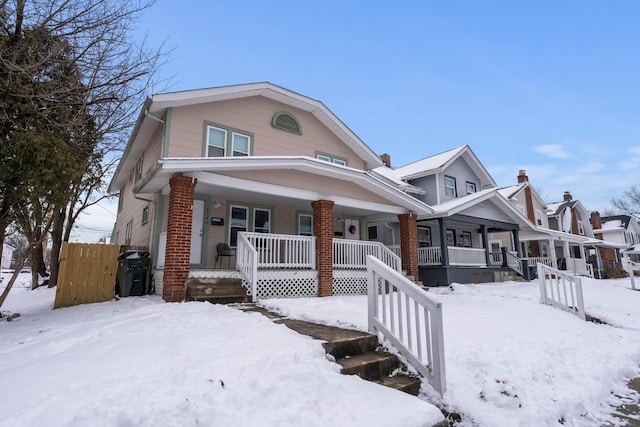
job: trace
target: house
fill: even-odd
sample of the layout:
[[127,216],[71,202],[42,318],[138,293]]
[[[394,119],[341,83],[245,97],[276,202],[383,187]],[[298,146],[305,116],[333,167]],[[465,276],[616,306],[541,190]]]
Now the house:
[[[384,157],[386,165],[376,168],[373,172],[393,183],[400,189],[426,203],[433,211],[417,215],[417,228],[419,279],[426,285],[433,286],[446,285],[454,282],[475,283],[501,280],[505,272],[513,270],[522,275],[529,274],[521,269],[519,232],[532,227],[524,215],[513,206],[497,191],[496,183],[469,146],[465,145],[423,159],[398,168],[391,168],[389,156]],[[397,246],[396,237],[400,235],[398,221],[390,217],[378,220],[369,224],[369,238],[380,241],[391,247]],[[505,240],[491,238],[497,235],[507,236]]]
[[634,217],[627,215],[621,215],[601,216],[598,211],[590,213],[590,223],[596,238],[600,239],[607,242],[618,244],[619,248],[605,248],[600,250],[600,255],[604,265],[615,266],[620,266],[620,248],[630,253],[630,258],[634,261],[638,262],[635,246],[640,244],[640,225]]
[[[112,241],[117,244],[148,249],[152,258],[155,289],[167,302],[184,299],[187,280],[198,278],[234,278],[241,281],[253,298],[269,296],[305,296],[360,292],[366,287],[365,262],[367,254],[375,254],[394,268],[418,276],[415,236],[417,216],[433,212],[428,205],[371,171],[383,165],[382,159],[321,102],[273,84],[263,82],[151,95],[145,101],[109,187],[111,194],[119,194],[118,210]],[[367,224],[379,217],[395,218],[399,225],[398,241],[404,249],[402,259],[381,244],[368,241]]]

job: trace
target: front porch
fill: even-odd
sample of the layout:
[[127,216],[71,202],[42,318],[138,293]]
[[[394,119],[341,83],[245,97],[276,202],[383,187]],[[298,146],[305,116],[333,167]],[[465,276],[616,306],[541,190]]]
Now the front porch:
[[[319,281],[316,263],[316,238],[311,236],[284,235],[246,232],[239,232],[238,237],[238,244],[234,254],[234,269],[190,269],[188,279],[202,279],[198,283],[215,279],[240,279],[246,291],[253,301],[266,298],[309,297],[317,296],[319,291]],[[401,259],[382,243],[356,240],[332,239],[332,295],[363,295],[367,294],[366,259],[368,255],[373,255],[394,270],[401,272]]]

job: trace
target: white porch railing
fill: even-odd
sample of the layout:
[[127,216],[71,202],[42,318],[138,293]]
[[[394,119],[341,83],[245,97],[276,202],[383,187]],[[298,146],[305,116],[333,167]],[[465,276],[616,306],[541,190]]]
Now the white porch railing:
[[567,270],[572,272],[578,275],[586,276],[594,279],[594,274],[592,265],[588,263],[583,259],[578,258],[566,258],[566,266]]
[[580,277],[569,274],[565,271],[558,270],[540,263],[537,266],[541,303],[552,306],[576,315],[586,321],[586,315],[584,306],[583,295]]
[[486,266],[485,249],[455,247],[449,247],[448,250],[449,260],[449,264],[453,266]]
[[442,264],[441,247],[418,247],[418,264],[426,266],[440,265]]
[[367,256],[368,305],[368,327],[371,332],[382,335],[386,339],[425,377],[436,390],[442,394],[446,389],[442,307],[442,303],[432,298],[422,289],[372,256]]
[[341,239],[333,239],[333,267],[337,269],[366,269],[367,256],[372,255],[379,259],[387,265],[399,272],[401,271],[401,261],[400,257],[382,243],[378,242],[365,241]]
[[257,251],[257,268],[284,268],[307,269],[315,269],[316,264],[315,247],[315,237],[291,235],[287,235],[263,233],[257,233],[241,232],[244,236]]
[[622,267],[626,270],[629,276],[631,283],[631,288],[636,291],[635,280],[635,271],[640,270],[640,264],[631,260],[627,257],[623,256],[621,259],[622,263]]
[[250,288],[252,299],[255,303],[257,281],[258,253],[246,235],[247,233],[240,232],[238,235],[236,251],[236,267],[244,277]]
[[503,261],[502,252],[491,252],[490,255],[490,261],[492,266],[502,266]]
[[547,257],[529,257],[525,259],[527,259],[530,266],[537,265],[538,263],[542,263],[544,265],[551,267],[553,267],[553,262],[551,258]]
[[507,262],[507,266],[518,273],[522,276],[524,276],[522,265],[522,261],[521,259],[517,257],[517,255],[511,252],[506,252]]
[[387,246],[393,253],[399,257],[401,257],[401,249],[400,245],[387,245]]

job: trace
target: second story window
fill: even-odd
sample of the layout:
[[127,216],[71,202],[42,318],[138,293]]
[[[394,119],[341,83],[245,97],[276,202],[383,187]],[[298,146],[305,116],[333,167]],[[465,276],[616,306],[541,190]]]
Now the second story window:
[[208,125],[206,132],[206,157],[219,157],[232,156],[236,157],[243,156],[249,156],[251,152],[251,135],[242,133],[237,131],[232,131],[218,126]]
[[467,180],[466,185],[466,190],[467,194],[471,194],[476,192],[476,184],[472,182],[468,182]]
[[582,221],[577,221],[578,227],[578,231],[580,235],[584,235],[585,234],[584,227]]
[[541,226],[543,225],[542,213],[540,210],[536,210],[535,213],[536,225]]
[[445,192],[447,196],[456,197],[457,197],[456,185],[456,181],[454,177],[445,176]]
[[332,163],[343,166],[347,166],[347,161],[346,159],[327,154],[317,152],[316,155],[316,159]]

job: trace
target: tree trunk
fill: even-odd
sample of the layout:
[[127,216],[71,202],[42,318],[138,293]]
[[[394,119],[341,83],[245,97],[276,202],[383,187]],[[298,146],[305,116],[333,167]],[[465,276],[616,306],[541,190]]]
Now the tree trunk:
[[42,230],[41,226],[36,226],[34,230],[33,237],[34,244],[33,248],[31,252],[31,259],[32,281],[31,290],[36,289],[39,285],[39,276],[46,277],[46,268],[44,262],[42,238]]
[[58,278],[60,254],[62,245],[63,229],[65,218],[65,214],[66,208],[63,208],[54,214],[52,229],[52,246],[50,260],[50,275],[48,287],[50,288],[56,286]]

